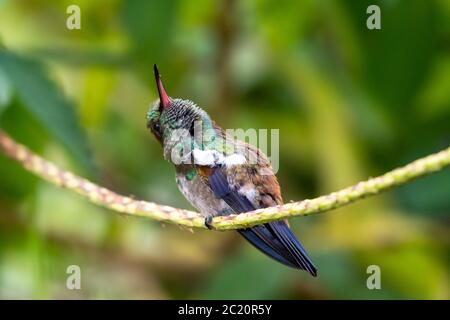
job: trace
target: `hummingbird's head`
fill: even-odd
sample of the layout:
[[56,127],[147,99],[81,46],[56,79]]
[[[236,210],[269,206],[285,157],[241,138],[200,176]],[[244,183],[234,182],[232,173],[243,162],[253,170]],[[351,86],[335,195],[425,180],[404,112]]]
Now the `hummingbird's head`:
[[176,99],[170,98],[164,87],[157,67],[154,64],[154,73],[159,96],[159,100],[155,101],[147,113],[147,126],[160,143],[163,145],[166,157],[167,159],[167,153],[170,153],[173,147],[182,143],[186,143],[194,140],[197,135],[199,124],[203,132],[204,129],[212,129],[213,125],[211,120],[207,113],[190,100]]

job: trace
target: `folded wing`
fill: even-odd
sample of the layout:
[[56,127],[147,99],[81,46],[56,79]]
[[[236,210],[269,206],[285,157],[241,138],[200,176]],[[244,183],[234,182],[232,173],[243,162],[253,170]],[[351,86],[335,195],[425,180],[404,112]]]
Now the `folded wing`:
[[[290,267],[306,270],[313,276],[317,276],[317,271],[307,253],[298,240],[284,221],[276,221],[244,229],[239,229],[238,232],[258,249],[270,257]],[[223,199],[233,210],[236,214],[256,210],[256,206],[252,204],[248,198],[240,193],[229,184],[224,167],[217,167],[208,178],[209,184],[216,197]]]

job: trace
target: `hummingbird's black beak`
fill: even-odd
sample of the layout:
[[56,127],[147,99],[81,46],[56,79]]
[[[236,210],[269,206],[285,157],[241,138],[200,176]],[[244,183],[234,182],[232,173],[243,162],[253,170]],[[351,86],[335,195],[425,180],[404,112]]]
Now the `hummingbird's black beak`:
[[165,90],[156,64],[154,64],[154,73],[157,86],[160,100],[161,108],[164,109],[168,107],[170,103],[170,99]]

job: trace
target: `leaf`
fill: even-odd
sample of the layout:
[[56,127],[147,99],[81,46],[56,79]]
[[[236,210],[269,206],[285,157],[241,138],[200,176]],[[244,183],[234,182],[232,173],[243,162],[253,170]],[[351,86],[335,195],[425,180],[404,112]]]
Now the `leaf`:
[[[397,120],[399,115],[404,120],[414,115],[410,112],[410,104],[423,84],[428,74],[439,44],[438,31],[438,10],[434,2],[426,3],[422,1],[415,0],[409,2],[408,7],[393,2],[391,6],[382,5],[382,30],[390,30],[386,32],[374,32],[364,27],[356,28],[360,33],[361,43],[365,49],[366,69],[364,73],[368,87],[372,94],[382,102],[381,107],[388,108],[389,114]],[[364,20],[368,16],[361,13],[361,7],[366,8],[372,2],[368,1],[360,1],[358,5],[349,7],[353,14]],[[399,130],[405,130],[410,131],[407,126],[399,126]]]
[[72,104],[62,93],[55,83],[49,78],[46,71],[41,64],[35,61],[4,50],[0,51],[0,66],[8,77],[23,104],[30,112],[48,131],[53,137],[60,141],[65,148],[86,168],[92,170],[93,166],[88,148],[86,139],[80,126]]
[[[30,113],[17,98],[13,98],[10,103],[0,115],[0,128],[4,129],[10,135],[16,140],[26,144],[30,148],[39,154],[49,139],[48,135],[43,127]],[[27,172],[17,163],[1,155],[0,158],[0,194],[5,200],[18,201],[24,198],[34,191],[39,180],[36,176],[32,175]]]
[[177,5],[177,1],[151,0],[132,0],[124,2],[124,6],[122,12],[122,18],[124,27],[131,39],[137,54],[147,59],[144,60],[151,65],[156,62],[160,62],[165,58],[165,54],[171,43],[174,29],[176,11]]
[[450,170],[444,170],[438,174],[429,176],[419,180],[415,181],[395,190],[393,194],[397,196],[397,201],[407,210],[408,214],[417,214],[429,218],[444,218],[448,216],[448,209],[450,206],[450,199],[449,195],[450,185]]
[[8,105],[11,100],[12,94],[13,92],[11,84],[7,76],[4,71],[0,68],[0,112],[2,112],[4,108]]

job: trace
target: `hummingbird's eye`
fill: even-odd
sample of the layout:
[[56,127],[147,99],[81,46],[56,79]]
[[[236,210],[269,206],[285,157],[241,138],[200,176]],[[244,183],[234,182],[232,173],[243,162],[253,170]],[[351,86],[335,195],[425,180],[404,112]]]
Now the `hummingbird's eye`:
[[160,137],[161,135],[161,127],[159,122],[155,122],[152,127],[153,128],[153,132],[158,136]]

